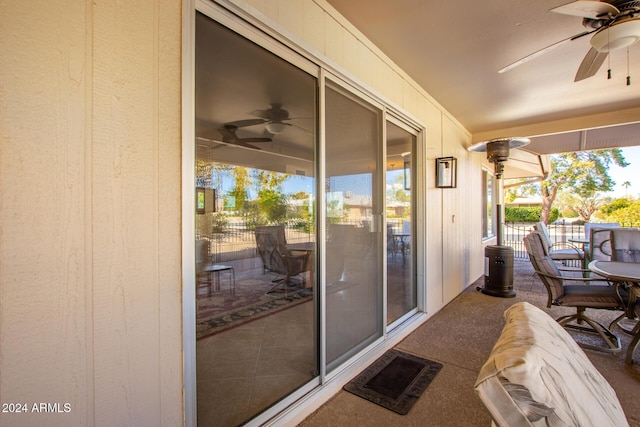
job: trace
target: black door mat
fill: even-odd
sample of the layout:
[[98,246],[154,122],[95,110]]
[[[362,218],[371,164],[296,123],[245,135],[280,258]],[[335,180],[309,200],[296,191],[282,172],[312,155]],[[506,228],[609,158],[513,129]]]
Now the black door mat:
[[392,349],[388,351],[373,363],[354,379],[344,386],[345,390],[397,413],[403,415],[407,414],[413,405],[435,377],[442,367],[442,364]]

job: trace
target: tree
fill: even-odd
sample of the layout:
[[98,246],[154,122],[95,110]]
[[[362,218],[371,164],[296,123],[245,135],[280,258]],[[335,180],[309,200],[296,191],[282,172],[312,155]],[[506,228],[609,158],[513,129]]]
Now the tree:
[[622,224],[636,226],[640,223],[640,200],[635,200],[626,207],[614,210],[611,214],[607,216],[606,220],[612,222],[616,222]]
[[239,211],[244,211],[247,200],[247,188],[250,182],[247,168],[239,166],[233,167],[233,174],[235,182],[234,189],[228,194],[234,198],[234,210]]
[[631,203],[630,199],[624,198],[617,198],[610,201],[604,205],[600,207],[600,213],[605,217],[610,215],[618,209],[622,209],[628,207]]
[[621,167],[629,166],[625,160],[621,150],[617,149],[596,150],[562,154],[551,157],[551,175],[540,184],[542,200],[541,222],[548,223],[550,209],[561,189],[571,188],[573,193],[585,200],[593,197],[596,193],[611,191],[615,183],[608,174],[608,167],[613,163]]
[[625,182],[621,184],[625,189],[625,197],[628,197],[628,189],[631,185],[630,181],[625,181]]
[[565,192],[561,198],[563,203],[567,209],[579,216],[582,221],[588,222],[592,216],[606,200],[600,192],[596,192],[588,197],[581,197],[580,195],[573,193]]
[[281,223],[286,219],[287,209],[287,198],[283,191],[283,184],[288,177],[286,174],[263,170],[253,170],[254,185],[256,185],[258,198],[257,204],[260,214],[264,216],[269,223]]

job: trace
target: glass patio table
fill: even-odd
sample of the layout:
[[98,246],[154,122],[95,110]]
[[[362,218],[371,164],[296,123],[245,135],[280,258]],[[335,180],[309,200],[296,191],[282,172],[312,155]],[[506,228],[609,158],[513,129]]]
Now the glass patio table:
[[627,351],[626,363],[633,364],[633,354],[640,341],[640,322],[636,321],[632,328],[626,328],[619,323],[625,315],[629,319],[636,319],[636,301],[640,294],[640,263],[594,260],[589,265],[589,269],[593,272],[598,274],[618,284],[622,284],[627,287],[628,292],[628,296],[625,313],[612,322],[616,324],[625,332],[634,336]]

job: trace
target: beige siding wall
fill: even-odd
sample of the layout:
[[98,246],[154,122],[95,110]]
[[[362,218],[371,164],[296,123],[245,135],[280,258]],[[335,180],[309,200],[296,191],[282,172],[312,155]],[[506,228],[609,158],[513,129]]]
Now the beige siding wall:
[[0,50],[2,57],[0,72],[0,343],[0,402],[26,403],[30,412],[40,402],[70,407],[70,413],[0,414],[0,425],[122,425],[179,425],[182,421],[181,298],[180,247],[180,86],[181,12],[179,2],[148,1],[118,2],[10,1],[0,4]]
[[[134,2],[90,1],[10,1],[0,3],[0,27],[0,289],[0,402],[38,403],[71,404],[71,413],[0,415],[0,425],[180,425],[182,421],[181,286],[181,169],[180,113],[181,67],[181,6],[179,2],[152,0]],[[479,160],[465,152],[471,136],[445,110],[322,0],[236,1],[237,5],[296,37],[425,125],[426,201],[428,311],[434,313],[482,273],[483,261],[480,240]],[[434,158],[451,155],[458,157],[458,189],[435,190]]]

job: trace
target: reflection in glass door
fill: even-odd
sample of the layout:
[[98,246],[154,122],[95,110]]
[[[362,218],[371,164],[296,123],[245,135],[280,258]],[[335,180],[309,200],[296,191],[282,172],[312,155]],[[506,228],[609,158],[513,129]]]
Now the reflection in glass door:
[[382,336],[382,228],[381,223],[382,211],[380,154],[382,150],[381,137],[381,111],[335,86],[326,84],[326,168],[325,189],[327,228],[325,275],[326,273],[326,347],[327,367],[329,371],[374,341]]
[[415,156],[416,136],[403,128],[391,122],[387,122],[386,133],[386,204],[387,274],[387,324],[394,322],[417,307],[417,292],[415,276],[415,249],[414,193],[415,186],[414,179],[413,160]]
[[198,14],[196,21],[196,121],[195,125],[196,239],[196,333],[197,417],[199,426],[235,426],[247,421],[312,380],[319,372],[317,336],[315,206],[317,78],[267,51],[202,14]]

